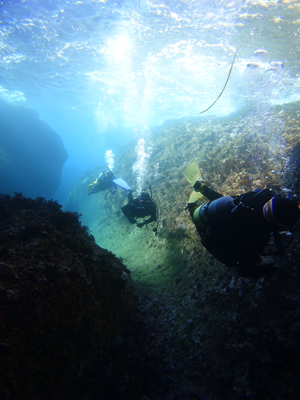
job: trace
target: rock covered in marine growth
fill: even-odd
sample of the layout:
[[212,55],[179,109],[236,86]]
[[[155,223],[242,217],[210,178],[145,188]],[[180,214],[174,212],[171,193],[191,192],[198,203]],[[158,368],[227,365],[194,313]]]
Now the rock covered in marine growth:
[[59,203],[38,198],[33,200],[17,194],[12,198],[8,195],[0,197],[0,366],[0,398],[29,399],[68,398],[82,389],[82,385],[91,379],[92,371],[99,370],[110,345],[122,323],[129,314],[132,303],[132,284],[129,270],[111,253],[99,247],[85,227],[81,226],[76,213],[62,212]]
[[21,192],[26,196],[34,198],[38,196],[42,196],[50,199],[60,184],[62,168],[68,156],[63,144],[61,137],[46,123],[39,119],[38,113],[34,110],[0,100],[0,193],[12,195],[15,192]]

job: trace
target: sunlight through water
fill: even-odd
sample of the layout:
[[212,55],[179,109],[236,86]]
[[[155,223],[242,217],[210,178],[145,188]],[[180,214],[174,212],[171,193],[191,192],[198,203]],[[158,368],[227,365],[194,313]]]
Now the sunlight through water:
[[[256,105],[257,111],[263,106],[266,111],[270,105],[299,100],[300,96],[300,7],[298,1],[260,0],[179,0],[175,1],[131,0],[120,2],[89,0],[84,1],[66,0],[55,2],[49,0],[23,1],[7,0],[0,2],[1,21],[0,30],[0,95],[3,99],[31,107],[62,136],[63,140],[69,147],[69,163],[96,165],[104,158],[105,151],[111,149],[113,143],[121,144],[126,138],[135,136],[135,132],[162,124],[167,120],[188,116],[197,117],[200,111],[206,109],[219,95],[227,78],[235,52],[237,56],[225,91],[213,107],[203,117],[210,115],[225,116],[249,103]],[[86,149],[88,157],[83,154],[82,148]]]

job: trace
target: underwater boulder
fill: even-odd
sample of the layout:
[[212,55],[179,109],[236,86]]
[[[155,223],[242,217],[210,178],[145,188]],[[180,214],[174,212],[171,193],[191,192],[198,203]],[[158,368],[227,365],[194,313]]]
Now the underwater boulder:
[[63,144],[61,137],[46,123],[39,119],[38,113],[34,110],[0,100],[0,193],[12,195],[15,192],[21,192],[26,196],[34,198],[38,196],[51,198],[54,193],[60,184],[62,168],[68,156]]
[[132,283],[129,270],[112,253],[99,247],[88,232],[87,228],[82,226],[76,213],[61,211],[61,207],[57,202],[26,198],[19,194],[0,196],[0,313],[1,317],[0,342],[0,398],[21,399],[76,398],[78,394],[91,384],[93,378],[100,370],[119,329],[131,311],[133,296]]

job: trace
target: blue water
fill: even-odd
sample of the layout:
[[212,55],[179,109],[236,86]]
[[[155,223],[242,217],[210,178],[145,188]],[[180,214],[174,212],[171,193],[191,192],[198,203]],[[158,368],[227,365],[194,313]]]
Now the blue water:
[[63,170],[62,184],[55,196],[61,203],[82,172],[105,163],[105,152],[110,149],[116,154],[129,137],[142,138],[149,127],[160,125],[166,120],[188,116],[196,116],[216,99],[224,86],[235,52],[238,47],[236,60],[227,86],[221,98],[206,114],[226,115],[250,102],[260,105],[299,100],[300,48],[300,7],[297,1],[245,0],[241,1],[219,0],[141,1],[71,0],[6,0],[0,2],[0,95],[3,99],[33,108],[61,136],[69,156]]

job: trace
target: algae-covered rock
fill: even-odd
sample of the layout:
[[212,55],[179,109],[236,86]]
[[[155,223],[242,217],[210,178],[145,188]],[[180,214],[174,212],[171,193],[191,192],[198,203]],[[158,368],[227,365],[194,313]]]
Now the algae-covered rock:
[[0,398],[29,399],[67,398],[80,391],[78,387],[88,380],[90,372],[100,368],[111,344],[119,328],[128,315],[132,304],[132,289],[130,271],[111,253],[97,246],[93,238],[81,224],[76,213],[62,212],[59,204],[39,198],[33,200],[18,194],[11,198],[7,195],[0,197],[0,311],[1,318],[0,339]]
[[[131,314],[132,326],[137,329],[131,334],[135,340],[134,357],[129,358],[127,350],[108,366],[104,386],[107,399],[133,398],[119,393],[129,393],[130,388],[138,388],[142,379],[131,366],[138,365],[143,375],[141,394],[150,399],[162,400],[178,398],[182,400],[201,399],[221,400],[268,399],[300,399],[299,369],[300,351],[300,311],[299,294],[300,282],[299,231],[293,234],[294,239],[282,257],[267,251],[266,262],[273,262],[278,271],[273,275],[256,280],[241,277],[235,269],[226,267],[213,257],[202,245],[186,205],[192,188],[183,175],[185,169],[193,160],[198,164],[204,182],[224,195],[233,195],[267,187],[279,193],[282,187],[291,188],[300,197],[300,139],[299,102],[264,109],[246,108],[226,117],[188,118],[172,121],[151,130],[147,137],[147,146],[151,147],[143,188],[151,187],[153,194],[158,196],[161,210],[161,220],[155,236],[150,226],[139,228],[128,222],[119,210],[126,201],[126,194],[118,189],[114,194],[87,196],[83,181],[92,182],[95,176],[93,171],[79,182],[70,194],[67,207],[78,199],[79,212],[94,211],[91,229],[97,242],[124,258],[126,264],[131,269],[136,291],[139,295],[135,313]],[[138,159],[134,141],[115,156],[115,172],[135,190],[136,182],[132,167]],[[283,239],[288,243],[292,236],[283,233]]]
[[21,192],[26,196],[34,198],[40,196],[51,198],[60,184],[62,168],[67,158],[67,152],[64,147],[61,137],[55,132],[51,128],[48,124],[39,119],[38,113],[31,109],[16,105],[10,104],[1,99],[0,107],[0,193],[12,195],[15,192]]

